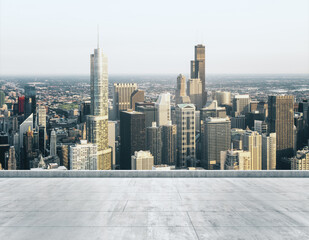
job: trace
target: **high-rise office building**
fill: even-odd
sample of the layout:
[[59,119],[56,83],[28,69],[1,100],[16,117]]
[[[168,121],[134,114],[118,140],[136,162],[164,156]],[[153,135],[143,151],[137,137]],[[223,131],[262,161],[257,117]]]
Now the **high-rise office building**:
[[163,125],[162,128],[162,164],[173,165],[175,165],[177,160],[177,126],[172,124],[171,120],[167,125]]
[[262,135],[262,169],[265,170],[276,170],[276,133],[270,133],[268,136],[266,133]]
[[2,108],[2,107],[5,103],[5,93],[4,92],[0,90],[0,108]]
[[25,96],[20,96],[22,97],[18,97],[18,113],[19,115],[24,114],[25,100]]
[[231,149],[233,150],[221,151],[220,158],[221,158],[220,167],[221,170],[252,170],[252,168],[251,163],[252,165],[251,157],[251,153],[248,151],[239,150],[235,150]]
[[91,101],[85,101],[80,104],[80,119],[79,119],[81,123],[85,123],[87,119],[87,115],[91,115]]
[[111,165],[111,150],[108,145],[108,68],[107,57],[103,54],[103,50],[99,47],[94,50],[94,54],[91,54],[91,70],[90,83],[91,89],[90,93],[91,97],[91,115],[87,115],[87,139],[89,143],[97,144],[97,170],[110,170],[112,166]]
[[158,127],[156,124],[156,122],[153,122],[151,127],[146,128],[146,149],[150,151],[154,158],[154,164],[157,165],[161,165],[162,163],[162,137],[161,135],[162,127]]
[[237,115],[239,116],[231,117],[231,128],[236,128],[245,130],[246,128],[246,119],[245,115]]
[[203,106],[206,104],[207,100],[207,94],[205,80],[205,46],[201,44],[199,44],[195,46],[195,58],[192,62],[191,60],[191,78],[199,78],[201,81],[202,83],[203,97],[202,107]]
[[289,159],[290,161],[291,166],[291,170],[309,170],[309,152],[308,148],[305,148],[305,149],[297,151],[295,156],[294,157]]
[[43,157],[44,155],[45,157],[46,145],[46,128],[43,126],[39,126],[39,149]]
[[89,143],[87,143],[87,140],[82,140],[81,139],[80,144],[77,144],[70,146],[70,169],[73,170],[97,170],[97,145]]
[[216,170],[220,169],[220,152],[228,150],[230,148],[231,138],[231,123],[229,118],[207,118],[203,124],[202,141],[202,160],[201,162],[203,167],[210,170]]
[[122,111],[120,114],[120,137],[121,141],[120,152],[120,169],[127,169],[127,170],[131,169],[131,157],[135,151],[145,150],[146,145],[145,132],[145,116],[143,113],[130,110],[127,111]]
[[16,170],[17,168],[16,163],[15,148],[14,146],[10,146],[10,148],[8,152],[7,153],[7,162],[6,160],[7,164],[6,169],[9,170]]
[[268,96],[268,130],[270,133],[275,132],[276,134],[277,161],[277,169],[288,169],[290,168],[289,164],[285,164],[281,159],[283,157],[292,157],[293,153],[294,143],[294,113],[293,109],[294,105],[294,96]]
[[254,131],[256,131],[261,135],[265,133],[267,133],[267,123],[264,121],[259,120],[255,120],[254,123]]
[[157,120],[156,116],[156,112],[155,103],[151,102],[146,102],[142,103],[137,103],[136,106],[136,111],[141,112],[145,114],[145,128],[150,127],[152,126],[152,122],[155,122]]
[[234,116],[244,115],[249,112],[250,112],[250,99],[249,95],[235,95],[233,99],[233,108]]
[[225,118],[226,116],[226,108],[224,107],[219,107],[218,104],[217,100],[213,100],[213,101],[208,104],[207,102],[207,104],[204,108],[200,109],[200,119],[202,123],[205,122],[206,119],[210,117],[217,118]]
[[116,142],[115,144],[116,136],[116,121],[108,121],[108,144],[109,146],[112,150],[112,160],[111,158],[112,165],[112,169],[115,170],[116,168]]
[[176,97],[176,102],[177,104],[181,103],[180,98],[186,96],[186,79],[184,75],[180,74],[177,77],[177,85],[175,97]]
[[29,84],[25,86],[25,102],[24,109],[25,119],[32,114],[34,115],[34,119],[35,121],[36,111],[36,89],[34,85],[31,85]]
[[45,106],[39,105],[37,111],[38,116],[37,119],[37,124],[38,126],[42,126],[46,127],[46,110]]
[[51,132],[50,139],[50,155],[52,156],[56,156],[57,154],[56,148],[57,144],[56,146],[57,142],[57,136],[55,131],[54,128]]
[[177,86],[176,90],[175,97],[176,104],[190,103],[190,99],[187,95],[186,92],[186,79],[184,75],[180,74],[177,77]]
[[242,136],[243,148],[243,150],[246,150],[250,152],[251,154],[251,159],[252,163],[251,164],[252,170],[262,170],[262,136],[257,132],[249,130],[246,130]]
[[154,158],[151,153],[150,151],[135,151],[134,155],[132,155],[131,160],[131,169],[134,170],[152,170],[152,168],[154,165]]
[[32,129],[33,131],[33,114],[31,114],[28,118],[21,123],[19,129],[19,147],[18,149],[23,147],[23,138],[24,132],[25,134],[28,130],[30,126],[31,131]]
[[121,111],[125,111],[131,108],[131,96],[134,91],[137,90],[137,84],[135,83],[114,83],[113,90],[113,103],[114,119],[117,119],[117,121],[120,117],[120,113]]
[[135,111],[136,109],[136,103],[140,102],[144,102],[145,98],[144,97],[144,91],[142,90],[136,89],[138,90],[133,91],[130,97],[130,108]]
[[6,165],[5,158],[6,153],[8,152],[10,148],[9,141],[9,136],[8,134],[4,132],[0,132],[0,169],[6,169]]
[[195,130],[195,106],[192,104],[178,104],[176,107],[176,111],[177,133],[177,147],[178,151],[177,158],[177,167],[182,168],[190,167],[191,166],[195,166],[196,156]]
[[200,79],[196,78],[194,79],[192,78],[188,80],[187,85],[187,94],[190,98],[191,103],[196,105],[196,109],[201,109],[203,106],[203,94],[202,83]]
[[164,94],[160,94],[158,99],[155,104],[157,121],[156,121],[158,126],[165,125],[171,120],[171,114],[170,97],[170,93],[162,93]]

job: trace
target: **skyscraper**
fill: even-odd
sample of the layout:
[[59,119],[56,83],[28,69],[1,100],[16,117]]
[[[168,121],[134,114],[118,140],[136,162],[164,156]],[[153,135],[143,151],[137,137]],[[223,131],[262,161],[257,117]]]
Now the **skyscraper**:
[[177,164],[176,163],[177,157],[177,126],[172,124],[171,120],[167,125],[163,125],[162,128],[162,164],[173,165]]
[[203,99],[202,106],[204,106],[206,104],[207,100],[207,92],[205,88],[206,87],[205,80],[205,46],[201,44],[199,44],[195,46],[195,58],[192,62],[191,60],[191,78],[198,78],[202,81]]
[[51,156],[55,156],[57,155],[56,146],[57,140],[57,136],[55,131],[54,128],[51,132],[50,139],[50,154]]
[[45,106],[40,105],[39,107],[38,105],[38,109],[37,111],[38,115],[37,122],[38,126],[42,126],[46,127],[46,110]]
[[5,105],[5,93],[4,92],[0,90],[0,107],[1,109],[4,103]]
[[94,54],[91,54],[91,70],[90,83],[91,89],[90,93],[91,97],[91,115],[88,115],[87,120],[87,138],[88,142],[92,143],[97,145],[97,170],[111,170],[111,150],[108,145],[108,68],[107,57],[103,54],[103,50],[99,47],[94,50]]
[[79,119],[81,123],[85,123],[87,118],[87,115],[91,115],[91,102],[89,101],[85,101],[80,104],[80,119]]
[[177,147],[178,151],[177,162],[177,167],[181,168],[185,168],[191,166],[195,166],[196,157],[195,130],[195,106],[192,104],[178,104],[176,107],[176,111],[177,133]]
[[121,111],[125,111],[131,108],[131,96],[134,91],[137,90],[137,84],[135,83],[114,83],[113,94],[113,103],[114,119],[117,119],[117,121],[120,117],[120,113]]
[[157,124],[158,126],[165,125],[171,120],[171,114],[170,97],[170,93],[162,93],[164,94],[160,94],[158,99],[155,105],[157,112]]
[[155,122],[157,120],[156,116],[156,112],[155,103],[151,102],[147,102],[145,103],[137,103],[136,106],[136,111],[137,111],[141,112],[145,114],[145,128],[150,127],[152,126],[152,122]]
[[145,136],[145,116],[143,113],[130,110],[120,112],[120,137],[121,141],[120,154],[120,169],[124,169],[128,170],[131,169],[131,157],[135,151],[145,150],[146,141]]
[[135,111],[136,110],[135,108],[136,106],[134,105],[138,102],[144,102],[144,91],[142,90],[136,89],[138,90],[133,91],[130,97],[130,108]]
[[265,170],[276,170],[276,133],[270,133],[269,135],[265,134],[262,135],[262,169]]
[[131,169],[134,170],[152,170],[152,166],[154,165],[154,158],[150,152],[148,151],[135,151],[131,158]]
[[36,89],[34,85],[31,85],[29,84],[25,86],[25,104],[24,109],[25,115],[25,119],[29,117],[32,112],[34,116],[34,121],[36,117],[35,111],[36,113]]
[[294,109],[293,111],[294,103],[294,96],[268,96],[268,130],[270,133],[275,132],[276,134],[277,163],[277,169],[288,169],[290,168],[289,164],[285,164],[281,159],[283,157],[290,157],[293,155],[294,139]]
[[10,170],[16,170],[17,168],[16,163],[15,150],[14,146],[10,146],[10,148],[8,152],[7,153],[7,168],[5,169]]
[[202,84],[201,80],[197,78],[196,79],[192,79],[192,78],[188,80],[187,85],[187,93],[190,98],[191,103],[196,105],[196,109],[201,109],[203,106],[203,93]]
[[20,96],[22,97],[18,97],[18,113],[19,115],[24,114],[25,100],[25,96]]
[[249,151],[251,154],[251,159],[252,163],[251,164],[252,170],[262,170],[262,136],[257,132],[249,130],[246,130],[243,135],[242,137],[243,145],[243,149]]
[[70,146],[70,169],[73,170],[97,170],[97,156],[96,151],[97,153],[97,147],[95,144],[87,143],[87,140],[82,140],[81,139],[80,144],[77,144]]
[[154,158],[154,164],[157,165],[161,165],[162,163],[162,141],[161,132],[162,128],[161,127],[157,127],[156,122],[153,122],[151,127],[146,128],[147,133],[146,134],[146,149],[150,151]]
[[43,157],[44,155],[45,157],[46,143],[46,128],[43,126],[39,126],[39,149]]
[[231,123],[229,118],[207,118],[203,125],[202,140],[202,166],[207,169],[212,170],[216,170],[220,169],[220,152],[228,150],[230,148],[231,136]]
[[179,74],[177,78],[177,85],[176,92],[175,96],[176,104],[190,103],[190,98],[187,96],[186,91],[186,79],[184,75],[180,74]]
[[234,116],[244,115],[249,112],[250,112],[250,99],[249,95],[245,94],[246,95],[235,95],[233,101],[233,108]]
[[251,162],[251,153],[248,151],[239,150],[235,150],[231,149],[226,151],[221,151],[220,158],[221,156],[220,169],[221,170],[252,170]]
[[209,101],[207,104],[204,108],[200,109],[200,120],[204,122],[207,118],[211,117],[216,118],[216,117],[221,118],[225,118],[226,116],[226,111],[225,107],[219,107],[218,104],[217,100],[214,100],[209,104],[208,105]]

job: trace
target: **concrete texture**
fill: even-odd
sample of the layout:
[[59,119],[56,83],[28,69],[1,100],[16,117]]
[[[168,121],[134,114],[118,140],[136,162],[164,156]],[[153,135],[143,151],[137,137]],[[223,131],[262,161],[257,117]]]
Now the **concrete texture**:
[[304,178],[0,178],[0,239],[42,239],[46,240],[53,239],[135,239],[178,239],[300,239],[309,239],[309,178]]
[[54,177],[63,178],[118,178],[186,178],[256,178],[309,178],[309,171],[297,171],[285,170],[275,171],[277,170],[269,171],[232,171],[220,170],[216,171],[210,170],[194,170],[190,171],[186,170],[158,171],[149,170],[135,171],[130,170],[102,171],[103,170],[97,171],[93,170],[89,171],[70,171],[48,170],[37,171],[23,170],[18,170],[14,171],[0,171],[0,178],[4,178],[19,177],[25,178],[29,177],[34,178],[56,178]]

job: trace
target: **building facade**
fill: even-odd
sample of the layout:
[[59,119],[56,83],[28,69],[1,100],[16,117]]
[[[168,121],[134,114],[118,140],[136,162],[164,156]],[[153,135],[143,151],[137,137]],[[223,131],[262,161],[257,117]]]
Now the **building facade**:
[[113,87],[113,103],[114,119],[120,119],[120,113],[121,111],[125,111],[131,108],[131,96],[134,91],[137,90],[137,84],[135,83],[115,83]]
[[184,168],[195,165],[196,157],[195,129],[195,106],[192,104],[178,104],[176,107],[176,111],[177,133],[177,152],[178,150],[177,159],[177,167]]
[[202,141],[202,160],[201,158],[202,167],[209,170],[216,170],[220,169],[221,151],[225,151],[230,148],[231,138],[231,121],[227,118],[207,118],[203,124]]
[[87,143],[87,140],[81,140],[80,144],[77,144],[70,146],[70,154],[69,152],[70,158],[70,170],[97,170],[97,147],[95,144]]

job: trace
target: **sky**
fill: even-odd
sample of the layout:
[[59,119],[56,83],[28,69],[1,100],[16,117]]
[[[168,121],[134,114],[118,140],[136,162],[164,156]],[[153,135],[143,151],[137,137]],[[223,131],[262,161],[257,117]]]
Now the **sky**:
[[183,1],[163,0],[150,1],[140,0],[51,0],[0,0],[0,75],[69,75],[90,74],[90,55],[97,46],[97,27],[99,23],[100,37],[99,45],[109,58],[109,74],[186,74],[190,72],[190,62],[194,57],[194,45],[201,43],[206,46],[206,74],[274,74],[281,73],[288,74],[309,73],[309,0],[187,0]]

